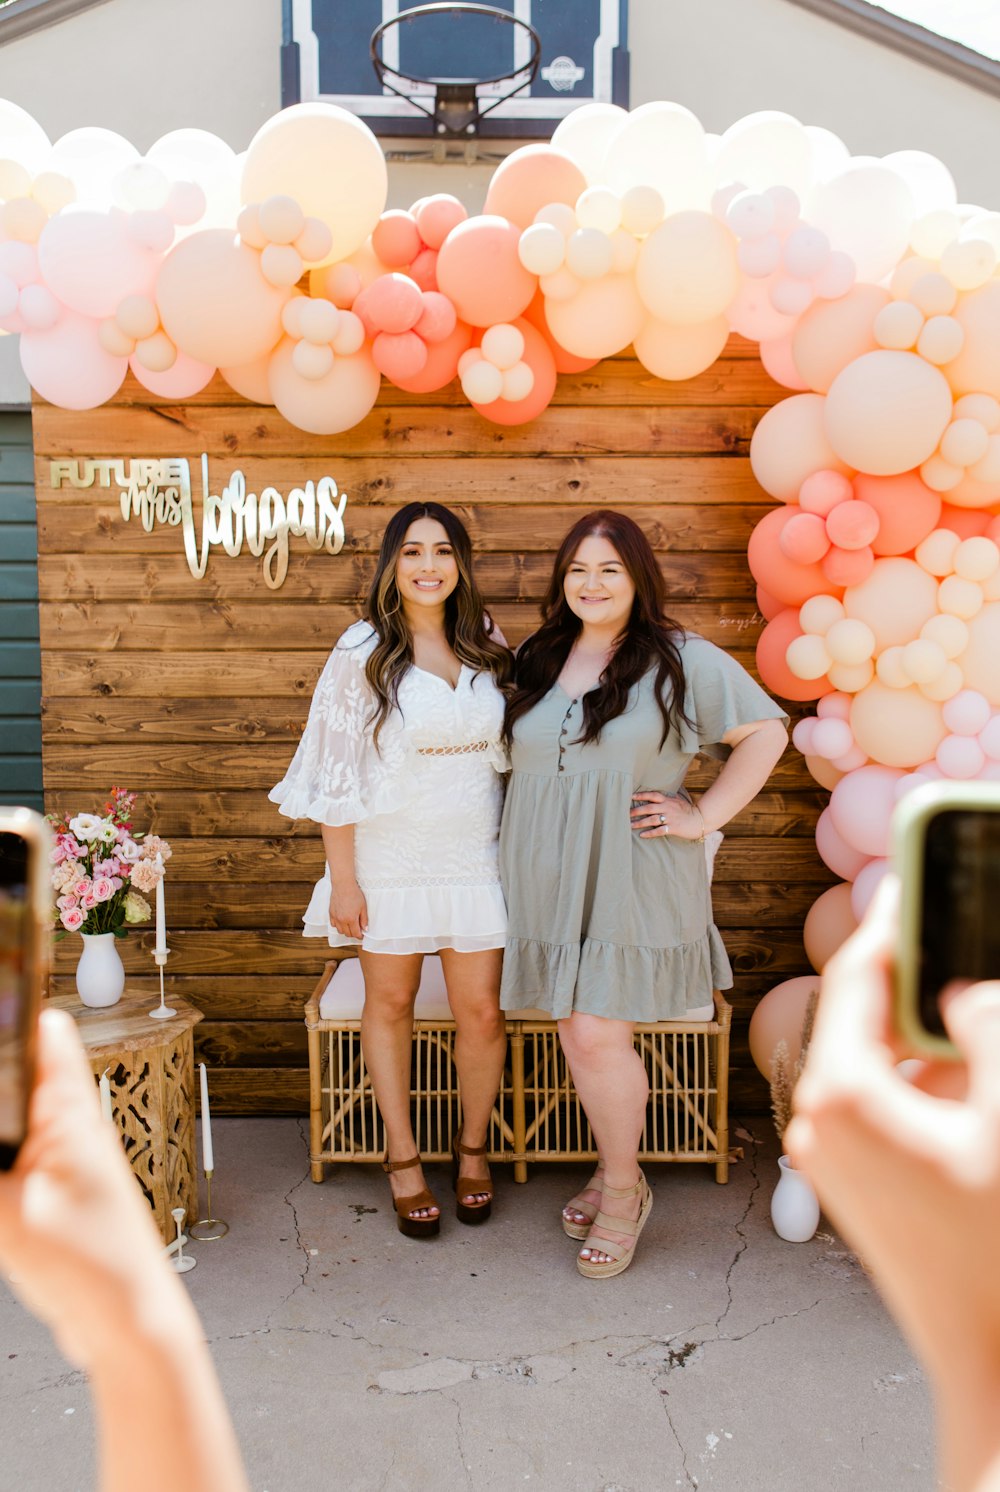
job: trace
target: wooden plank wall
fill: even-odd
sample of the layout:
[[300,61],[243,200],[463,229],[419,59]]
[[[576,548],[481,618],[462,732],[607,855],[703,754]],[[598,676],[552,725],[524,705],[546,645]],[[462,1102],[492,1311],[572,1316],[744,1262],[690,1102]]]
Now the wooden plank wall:
[[[113,782],[138,790],[155,827],[175,845],[168,884],[171,989],[194,1000],[207,1016],[196,1032],[199,1057],[216,1066],[212,1085],[221,1112],[303,1112],[307,1103],[306,1043],[301,1010],[328,951],[301,938],[299,919],[323,860],[314,826],[283,820],[265,797],[290,757],[328,648],[357,613],[382,531],[394,507],[417,497],[438,499],[460,511],[474,539],[482,588],[507,637],[516,642],[532,628],[554,545],[579,513],[604,504],[626,508],[648,531],[667,574],[675,616],[751,665],[759,624],[745,552],[749,533],[770,504],[753,480],[747,458],[750,435],[763,411],[782,396],[746,345],[734,339],[712,370],[683,384],[662,384],[627,355],[560,381],[553,405],[537,423],[507,430],[485,423],[452,389],[418,398],[387,387],[369,418],[342,436],[315,438],[290,427],[273,409],[246,404],[217,379],[198,397],[180,404],[158,402],[130,379],[114,404],[81,414],[36,403],[34,418],[39,531],[45,789],[47,805],[61,811],[97,807]],[[295,539],[284,588],[267,591],[257,558],[214,553],[202,581],[188,573],[178,530],[122,521],[116,490],[52,490],[48,461],[53,457],[188,456],[197,493],[200,453],[208,452],[213,492],[239,467],[253,492],[271,484],[280,491],[329,473],[348,494],[346,548],[337,557],[313,554]],[[826,798],[790,749],[765,792],[731,827],[716,867],[715,909],[737,971],[733,1091],[736,1110],[766,1107],[766,1093],[746,1053],[746,1024],[756,999],[776,981],[807,970],[801,942],[802,916],[831,878],[817,857],[812,830]],[[125,955],[131,983],[154,991],[150,933],[129,937]],[[58,953],[59,987],[66,988],[78,948],[67,938]],[[706,784],[711,768],[699,766],[694,785]]]

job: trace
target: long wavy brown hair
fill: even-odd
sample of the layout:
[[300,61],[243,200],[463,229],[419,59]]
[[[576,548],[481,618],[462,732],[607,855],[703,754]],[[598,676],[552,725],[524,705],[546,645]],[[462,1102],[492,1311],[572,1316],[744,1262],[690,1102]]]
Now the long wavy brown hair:
[[598,510],[579,519],[566,535],[556,555],[548,589],[542,605],[542,625],[518,650],[515,667],[515,687],[508,700],[504,729],[505,740],[510,744],[516,723],[546,696],[558,679],[583,624],[565,601],[564,578],[582,542],[592,535],[606,538],[616,550],[636,590],[631,614],[596,688],[583,695],[583,728],[579,741],[584,744],[598,739],[605,724],[625,712],[631,688],[656,664],[655,694],[663,720],[662,747],[673,727],[689,721],[684,709],[685,678],[677,640],[684,630],[666,614],[666,586],[649,541],[637,523],[626,515],[612,510]]
[[458,583],[445,603],[445,633],[455,657],[478,673],[488,672],[505,693],[512,686],[513,662],[510,650],[492,636],[493,623],[485,614],[484,602],[473,575],[471,540],[461,520],[447,507],[434,502],[412,502],[393,515],[383,536],[375,572],[362,615],[373,627],[379,640],[366,661],[366,676],[377,705],[368,725],[373,726],[373,739],[377,749],[379,736],[391,711],[397,706],[400,681],[414,662],[413,642],[396,581],[397,562],[411,524],[426,517],[439,523],[446,532],[458,567]]

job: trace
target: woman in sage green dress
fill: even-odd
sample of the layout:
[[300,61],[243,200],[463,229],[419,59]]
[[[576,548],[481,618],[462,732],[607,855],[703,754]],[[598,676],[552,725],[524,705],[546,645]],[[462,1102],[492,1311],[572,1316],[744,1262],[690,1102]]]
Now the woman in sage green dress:
[[[733,984],[729,963],[712,915],[705,840],[738,813],[763,787],[787,742],[786,717],[739,664],[713,645],[667,618],[665,585],[651,546],[634,520],[606,509],[579,519],[558,550],[539,628],[521,647],[505,725],[513,765],[501,829],[500,862],[509,918],[500,1001],[507,1012],[541,1006],[557,1019],[561,1044],[597,1143],[600,1161],[590,1184],[563,1209],[562,1227],[584,1243],[576,1262],[582,1274],[601,1279],[626,1269],[651,1206],[651,1194],[637,1163],[648,1093],[645,1067],[633,1044],[634,1024],[677,1017],[712,1000],[712,990]],[[725,757],[725,766],[696,804],[684,789],[685,771],[701,750]]]

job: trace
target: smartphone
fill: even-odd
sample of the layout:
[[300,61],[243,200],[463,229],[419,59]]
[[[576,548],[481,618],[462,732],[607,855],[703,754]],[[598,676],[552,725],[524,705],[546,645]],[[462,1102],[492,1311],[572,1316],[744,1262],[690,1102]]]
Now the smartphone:
[[939,996],[950,980],[978,981],[1000,978],[1000,782],[940,781],[915,789],[902,799],[893,818],[893,856],[901,881],[901,923],[895,970],[896,1028],[920,1053],[940,1057],[957,1057],[941,1017]]
[[34,1082],[35,1038],[40,1001],[47,981],[51,915],[50,862],[51,836],[45,820],[31,809],[0,807],[0,1169],[10,1169],[26,1134],[28,1105]]

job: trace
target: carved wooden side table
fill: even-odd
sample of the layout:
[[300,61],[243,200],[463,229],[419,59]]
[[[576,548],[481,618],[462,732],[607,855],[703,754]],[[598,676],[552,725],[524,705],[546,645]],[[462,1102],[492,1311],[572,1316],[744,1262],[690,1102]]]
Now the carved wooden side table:
[[197,1177],[194,1152],[195,1104],[193,1030],[203,1013],[182,998],[170,997],[178,1015],[168,1020],[151,1020],[148,1013],[156,1002],[150,994],[129,994],[127,990],[118,1004],[102,1010],[85,1007],[76,996],[52,996],[50,1004],[67,1011],[75,1020],[95,1077],[107,1071],[111,1092],[113,1118],[134,1173],[152,1209],[165,1244],[177,1236],[170,1210],[183,1206],[186,1222],[197,1215]]

